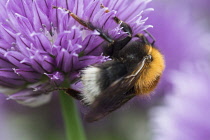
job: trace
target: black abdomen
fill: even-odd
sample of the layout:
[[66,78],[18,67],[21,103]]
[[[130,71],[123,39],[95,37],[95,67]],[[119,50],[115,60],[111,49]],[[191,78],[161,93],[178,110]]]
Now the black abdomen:
[[123,76],[127,74],[127,72],[126,65],[121,62],[116,62],[118,61],[110,60],[112,61],[108,61],[100,65],[98,68],[100,68],[101,72],[100,79],[100,83],[99,83],[101,90],[102,90],[106,89],[109,85]]

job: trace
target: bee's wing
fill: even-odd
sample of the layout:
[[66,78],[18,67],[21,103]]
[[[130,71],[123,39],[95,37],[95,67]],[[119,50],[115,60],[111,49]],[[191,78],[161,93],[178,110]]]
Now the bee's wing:
[[139,79],[142,67],[142,63],[139,63],[137,67],[137,68],[136,72],[133,73],[119,79],[114,82],[107,88],[98,96],[90,107],[90,111],[86,114],[86,120],[90,122],[98,120],[109,114],[111,112],[115,110],[121,106],[135,96],[134,87],[135,82]]

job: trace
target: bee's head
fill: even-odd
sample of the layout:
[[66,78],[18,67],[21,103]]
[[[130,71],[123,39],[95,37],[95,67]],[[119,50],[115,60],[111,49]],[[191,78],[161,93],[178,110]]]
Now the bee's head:
[[145,46],[147,47],[148,53],[145,57],[147,57],[145,65],[142,70],[141,76],[140,77],[138,81],[135,85],[136,90],[138,91],[137,94],[145,94],[149,93],[154,90],[155,86],[156,87],[159,80],[162,74],[165,67],[165,63],[163,55],[161,54],[159,50],[154,47],[150,45]]

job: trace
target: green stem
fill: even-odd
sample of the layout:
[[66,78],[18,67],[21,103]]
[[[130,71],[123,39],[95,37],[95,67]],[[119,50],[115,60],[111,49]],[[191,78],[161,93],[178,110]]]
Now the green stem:
[[77,110],[77,108],[73,99],[68,95],[63,92],[65,91],[60,91],[60,101],[61,103],[62,111],[64,122],[66,132],[67,140],[86,140],[83,127],[81,121],[79,114]]

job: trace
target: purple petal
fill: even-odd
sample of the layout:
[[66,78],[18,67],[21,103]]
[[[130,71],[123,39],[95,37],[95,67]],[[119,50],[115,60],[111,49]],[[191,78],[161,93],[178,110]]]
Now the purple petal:
[[49,15],[54,9],[52,8],[53,4],[51,4],[55,1],[51,0],[36,0],[36,3],[37,5],[43,13],[45,13],[48,17]]
[[67,50],[63,49],[62,49],[60,53],[58,55],[56,59],[57,68],[58,67],[59,67],[65,72],[70,72],[73,67],[73,59],[78,57],[79,56],[75,53],[69,53]]
[[49,53],[53,52],[52,51],[51,43],[50,42],[48,38],[44,35],[40,33],[32,33],[31,35],[34,39],[34,43],[35,41],[34,45],[37,46],[37,49],[45,51]]
[[16,67],[16,66],[12,64],[7,60],[6,60],[4,56],[0,56],[0,68],[12,68]]
[[30,44],[31,42],[27,39],[23,37],[20,35],[19,34],[16,38],[16,41],[17,45],[16,46],[19,51],[24,55],[28,57],[29,56],[29,52]]
[[44,56],[43,57],[42,55],[43,59],[41,63],[42,66],[44,70],[48,72],[52,72],[55,68],[55,61],[51,56],[47,55]]
[[0,48],[5,49],[3,50],[7,50],[11,49],[11,44],[9,44],[6,40],[2,39],[0,39]]
[[149,18],[142,19],[142,15],[140,15],[142,14],[138,15],[128,22],[132,23],[129,25],[131,25],[133,30],[133,34],[135,35],[143,31],[143,30],[147,30],[146,29],[154,26],[150,25],[143,26],[148,19]]
[[[88,35],[90,36],[87,36],[84,40],[81,45],[83,46],[82,50],[82,52],[83,50],[86,55],[91,54],[93,54],[100,55],[102,51],[101,44],[102,46],[103,39],[102,39],[98,36],[92,35]],[[95,53],[98,52],[100,53]]]
[[11,87],[15,86],[13,87],[21,86],[25,84],[25,81],[21,78],[23,77],[18,76],[12,69],[6,68],[1,68],[0,71],[0,84],[4,86]]
[[[29,19],[23,16],[16,13],[15,16],[15,17],[17,21],[16,22],[18,23],[15,23],[19,26],[17,28],[19,32],[21,32],[23,34],[28,36],[29,38],[29,36],[34,30],[34,29],[29,20]],[[22,30],[23,29],[25,30]]]
[[56,10],[58,12],[56,17],[58,17],[58,20],[62,20],[63,22],[58,25],[59,32],[62,33],[62,32],[70,30],[71,28],[74,24],[73,24],[69,22],[73,20],[69,20],[69,16],[68,12],[65,11],[61,9],[58,9],[58,11]]
[[54,67],[54,59],[48,55],[44,54],[39,53],[41,52],[36,51],[35,50],[34,55],[31,56],[30,59],[25,59],[22,61],[21,62],[21,63],[26,64],[32,65],[30,66],[33,68],[40,73],[51,72],[53,71]]
[[75,63],[74,68],[75,69],[81,69],[85,67],[86,66],[93,65],[93,64],[105,62],[107,59],[107,57],[103,56],[82,56],[84,57],[80,57],[77,61],[73,62]]
[[74,71],[70,73],[72,74],[69,75],[69,81],[74,81],[80,79],[80,73],[78,72]]
[[[105,12],[100,8],[100,6],[101,2],[99,1],[91,1],[93,2],[89,3],[89,5],[88,5],[86,10],[85,11],[83,17],[84,15],[84,20],[88,20],[94,22],[93,17],[94,19],[95,15],[100,13],[101,14]],[[98,12],[99,11],[101,12]]]
[[[27,7],[25,6],[26,4],[23,3],[26,3],[24,0],[8,0],[6,4],[7,9],[11,12],[14,13],[16,13],[22,15],[26,17],[27,12],[26,14],[25,7],[27,10],[29,6],[30,8],[30,4],[28,3],[27,3]],[[30,12],[31,11],[26,11],[29,12],[28,14],[30,14]]]
[[0,23],[0,34],[1,38],[2,38],[9,43],[11,43],[15,42],[15,33],[10,30],[12,29],[8,29],[10,28],[6,25],[2,25],[4,24]]
[[13,64],[18,67],[23,68],[28,68],[29,66],[22,63],[19,63],[26,57],[24,55],[16,51],[8,51],[10,52],[6,52],[4,56]]
[[51,28],[51,25],[49,19],[46,14],[42,11],[37,3],[37,1],[34,1],[34,3],[32,7],[33,12],[34,16],[33,23],[34,23],[35,31],[39,32],[41,28],[42,30],[43,26],[44,25],[47,29],[48,30],[52,29]]
[[17,80],[22,79],[22,78],[15,73],[12,69],[5,68],[1,68],[0,71],[0,77],[6,78],[17,79]]
[[59,72],[55,72],[52,74],[44,74],[47,75],[50,79],[51,84],[56,85],[54,86],[59,86],[64,80],[65,78],[63,73]]
[[0,21],[4,21],[9,18],[8,17],[6,10],[5,3],[7,3],[2,0],[0,2]]
[[[116,0],[109,1],[105,0],[102,1],[102,2],[106,8],[107,7],[110,10],[115,10],[117,11],[116,16],[120,18],[122,20],[130,25],[135,33],[140,33],[143,29],[146,29],[151,26],[145,27],[141,24],[137,24],[135,29],[133,29],[133,24],[137,21],[133,19],[135,18],[134,17],[138,15],[139,17],[140,15],[143,16],[145,18],[143,14],[148,12],[150,8],[146,9],[145,9],[147,4],[152,1],[150,0],[132,0],[132,5],[133,6],[127,6],[131,4],[131,1],[129,0],[120,1]],[[136,30],[137,28],[137,32]]]
[[54,85],[50,85],[50,83],[48,82],[40,82],[36,83],[28,85],[28,87],[26,88],[33,89],[33,91],[40,92],[45,94],[50,92],[53,91],[54,87]]
[[36,107],[44,104],[49,102],[51,98],[51,95],[53,94],[48,94],[40,92],[33,91],[32,89],[27,89],[23,90],[9,96],[8,99],[11,99],[17,101],[18,103],[32,107]]
[[117,16],[125,21],[129,21],[133,16],[134,15],[138,15],[141,11],[145,9],[146,5],[152,0],[132,0],[132,6],[128,6],[126,5],[130,5],[131,1],[129,0],[120,1],[116,0],[110,1],[103,0],[104,5],[110,9],[117,10],[118,12],[117,11]]
[[55,43],[55,45],[59,46],[59,45],[68,50],[68,51],[72,51],[76,50],[77,46],[76,48],[72,46],[74,45],[71,44],[76,44],[81,42],[82,38],[81,37],[81,30],[80,32],[78,28],[74,28],[70,31],[66,31],[60,34],[59,35]]
[[14,69],[16,68],[13,69],[16,74],[20,76],[25,80],[29,82],[36,82],[40,80],[42,75],[39,73],[38,73],[31,69]]
[[96,20],[99,25],[99,27],[101,27],[104,29],[102,30],[108,31],[113,29],[117,27],[118,26],[116,22],[115,22],[113,18],[116,16],[116,11],[111,11],[107,13],[104,13],[104,11],[103,11],[103,15],[100,15],[100,16],[96,18]]
[[33,14],[31,8],[32,2],[27,0],[21,0],[23,1],[19,1],[23,3],[20,5],[23,5],[23,8],[22,8],[25,15],[25,17],[27,17],[32,24],[32,19],[33,15],[32,17]]

